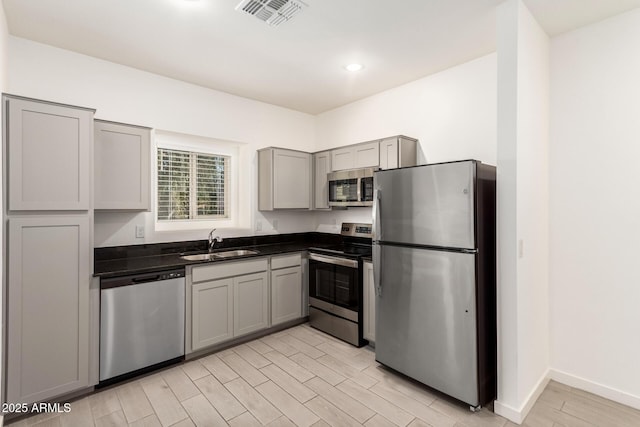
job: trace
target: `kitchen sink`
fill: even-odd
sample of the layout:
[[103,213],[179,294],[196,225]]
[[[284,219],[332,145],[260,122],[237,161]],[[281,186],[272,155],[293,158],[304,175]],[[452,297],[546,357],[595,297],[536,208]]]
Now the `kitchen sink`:
[[255,255],[259,253],[258,251],[252,250],[228,250],[230,251],[219,252],[211,254],[212,255],[217,258],[226,258],[243,256],[250,255]]
[[210,261],[215,260],[215,258],[214,254],[206,253],[204,254],[198,254],[181,256],[182,259],[189,261],[203,261],[207,260]]
[[182,259],[189,261],[213,261],[217,259],[223,259],[251,255],[255,255],[260,252],[253,250],[230,250],[228,251],[219,252],[213,253],[208,253],[188,255],[181,256]]

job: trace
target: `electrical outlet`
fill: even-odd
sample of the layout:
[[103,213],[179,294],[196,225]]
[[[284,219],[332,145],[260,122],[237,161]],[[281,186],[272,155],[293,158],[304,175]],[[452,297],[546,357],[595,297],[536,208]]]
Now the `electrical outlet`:
[[273,230],[277,230],[278,228],[278,221],[277,219],[273,219],[272,222]]
[[135,229],[136,238],[144,238],[145,234],[145,229],[143,225],[137,225],[135,228]]
[[256,231],[262,231],[262,222],[261,220],[257,220],[256,223],[256,228],[255,226]]

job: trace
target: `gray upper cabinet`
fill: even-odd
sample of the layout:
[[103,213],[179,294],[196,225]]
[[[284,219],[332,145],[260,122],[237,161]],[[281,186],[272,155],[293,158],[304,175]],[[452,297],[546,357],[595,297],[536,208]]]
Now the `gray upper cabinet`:
[[417,163],[417,139],[399,135],[379,140],[338,148],[331,151],[332,162],[331,166],[333,171],[373,167],[378,167],[381,169],[390,169],[402,167],[415,166]]
[[8,307],[6,391],[7,402],[18,403],[29,403],[42,401],[89,386],[89,295],[91,255],[90,224],[88,215],[10,217],[8,227],[8,239],[10,250],[8,254]]
[[150,129],[148,128],[103,121],[95,120],[94,128],[95,136],[95,171],[94,176],[95,202],[94,209],[109,210],[150,210]]
[[330,209],[328,202],[328,188],[327,173],[334,171],[372,167],[386,169],[417,165],[417,140],[403,136],[394,136],[380,140],[371,141],[311,154],[299,151],[271,147],[258,150],[258,208],[262,211],[269,211],[279,209]]
[[8,210],[13,211],[48,210],[90,210],[90,195],[91,149],[93,134],[93,110],[79,108],[10,96],[5,96],[8,128]]
[[328,197],[328,185],[327,174],[332,171],[331,164],[331,151],[326,151],[313,154],[314,170],[314,190],[313,194],[314,198],[313,208],[317,210],[324,209],[330,209]]
[[367,143],[359,144],[354,146],[354,168],[377,167],[379,164],[379,145],[378,141],[375,141]]
[[388,138],[380,141],[380,168],[385,169],[398,168],[398,142],[397,138]]
[[334,171],[352,169],[354,168],[354,164],[355,150],[353,146],[349,146],[342,148],[336,149],[331,151],[331,157],[332,167]]
[[258,206],[260,211],[268,211],[276,209],[311,209],[311,181],[312,159],[310,153],[293,150],[269,147],[258,151]]
[[379,141],[373,141],[371,142],[363,143],[332,150],[332,167],[333,171],[361,168],[370,167],[377,167],[379,163]]
[[390,169],[402,167],[415,166],[417,163],[417,140],[403,136],[396,136],[387,138],[380,141],[380,152],[379,156],[380,160],[379,169]]

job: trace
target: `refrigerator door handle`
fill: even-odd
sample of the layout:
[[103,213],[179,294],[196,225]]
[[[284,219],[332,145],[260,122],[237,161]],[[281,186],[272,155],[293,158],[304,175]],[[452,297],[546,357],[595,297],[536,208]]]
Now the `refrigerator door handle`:
[[372,253],[373,269],[373,273],[375,292],[377,297],[382,297],[382,291],[380,271],[381,259],[381,248],[379,244],[374,244]]
[[380,189],[375,189],[374,193],[374,197],[372,214],[373,230],[372,235],[372,239],[374,242],[380,239],[380,234],[379,230],[380,226],[380,207],[381,193]]

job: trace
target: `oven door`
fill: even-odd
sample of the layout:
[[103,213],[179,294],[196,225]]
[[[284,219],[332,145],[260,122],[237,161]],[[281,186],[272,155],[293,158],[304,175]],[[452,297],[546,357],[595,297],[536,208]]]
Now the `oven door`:
[[[309,287],[310,305],[323,309],[327,308],[326,304],[339,306],[357,312],[359,305],[359,300],[358,261],[350,259],[323,255],[312,253],[309,257]],[[319,300],[319,303],[313,300]]]

